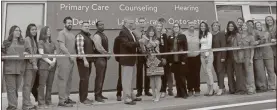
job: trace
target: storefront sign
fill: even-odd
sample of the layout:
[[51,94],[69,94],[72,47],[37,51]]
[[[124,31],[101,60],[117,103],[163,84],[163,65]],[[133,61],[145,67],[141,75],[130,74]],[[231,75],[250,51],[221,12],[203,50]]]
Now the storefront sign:
[[106,29],[120,29],[123,23],[124,17],[128,16],[132,16],[137,22],[137,18],[141,17],[145,17],[147,25],[154,25],[158,18],[164,18],[166,21],[166,27],[172,27],[172,23],[178,22],[183,25],[187,24],[188,21],[193,20],[197,23],[204,21],[210,23],[216,20],[214,2],[154,2],[96,2],[90,1],[92,2],[48,2],[48,6],[53,4],[57,15],[56,20],[61,22],[57,22],[56,25],[57,29],[62,29],[64,26],[62,22],[66,16],[71,16],[73,19],[73,28],[76,29],[80,28],[80,25],[84,20],[89,22],[92,26],[90,27],[95,29],[95,23],[99,20],[104,21]]

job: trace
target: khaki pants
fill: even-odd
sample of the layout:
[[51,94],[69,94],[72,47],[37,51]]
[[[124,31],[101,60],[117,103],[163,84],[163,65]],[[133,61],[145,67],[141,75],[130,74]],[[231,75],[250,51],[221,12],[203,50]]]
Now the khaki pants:
[[58,84],[59,98],[59,103],[63,103],[69,98],[70,94],[72,80],[72,76],[74,65],[77,62],[72,62],[67,58],[59,58],[58,60],[57,58],[58,67],[57,80]]
[[18,105],[18,89],[20,88],[22,80],[22,75],[20,74],[4,74],[4,77],[6,85],[7,96],[8,102],[8,106],[7,110],[16,110]]
[[136,79],[136,66],[122,66],[122,77],[121,81],[122,80],[123,96],[125,102],[130,102],[134,99],[136,98],[135,93],[134,95],[133,90],[134,86],[133,88],[135,77]]

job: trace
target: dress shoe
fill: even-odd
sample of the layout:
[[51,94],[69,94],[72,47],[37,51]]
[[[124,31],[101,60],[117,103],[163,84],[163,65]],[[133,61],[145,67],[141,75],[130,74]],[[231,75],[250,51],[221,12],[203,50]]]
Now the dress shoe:
[[93,103],[89,100],[88,99],[82,102],[81,103],[85,105],[93,105]]
[[122,101],[121,96],[117,96],[117,101]]
[[108,99],[108,98],[103,96],[102,94],[101,97],[103,99]]
[[178,95],[173,98],[181,98],[183,97]]
[[136,105],[136,102],[132,101],[130,102],[126,102],[123,104],[132,105]]
[[133,101],[142,101],[142,99],[140,98],[137,98],[133,99]]
[[193,91],[189,91],[188,94],[189,98],[191,96],[193,96]]
[[66,100],[66,103],[71,104],[76,104],[76,101],[74,101],[69,98]]
[[100,102],[104,102],[104,101],[101,97],[97,97],[96,96],[95,101]]
[[149,96],[153,96],[149,91],[144,93],[146,94],[144,95]]
[[136,95],[136,97],[138,97],[142,96],[142,93],[140,92],[139,91]]
[[65,102],[63,103],[59,103],[58,106],[63,107],[73,107],[73,105]]
[[195,92],[194,96],[196,96],[194,97],[200,96],[200,92]]

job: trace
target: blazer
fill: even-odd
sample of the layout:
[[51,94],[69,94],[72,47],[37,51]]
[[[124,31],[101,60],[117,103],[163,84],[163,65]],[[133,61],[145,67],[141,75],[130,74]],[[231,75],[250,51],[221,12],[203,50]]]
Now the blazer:
[[[177,45],[179,53],[181,51],[186,51],[188,50],[188,46],[186,36],[183,34],[179,33],[177,36],[177,41],[178,45]],[[172,36],[173,37],[169,37],[168,40],[167,44],[168,48],[168,49],[169,52],[173,51],[174,41],[174,37]],[[183,62],[187,63],[187,54],[178,54],[179,60],[178,62]],[[174,58],[173,60],[174,56],[173,58],[174,55],[168,55],[168,62],[170,63],[174,63]]]
[[[120,32],[118,37],[119,41],[117,42],[120,42],[120,46],[118,47],[120,47],[119,54],[137,54],[138,50],[140,46],[139,42],[138,41],[138,40],[134,34],[133,34],[136,40],[135,42],[132,36],[132,34],[124,25],[122,29]],[[137,61],[137,57],[135,56],[123,56],[125,57],[120,57],[119,59],[119,63],[124,66],[133,66],[135,65]]]
[[[213,36],[212,48],[219,48],[226,47],[226,43],[225,32],[223,31],[220,32],[214,35]],[[226,51],[222,51],[218,52],[214,52],[214,56],[216,57],[220,57],[220,59],[226,59]]]
[[[160,44],[159,45],[160,53],[164,53],[169,52],[168,47],[168,38],[167,34],[162,34],[159,39]],[[161,58],[163,58],[167,60],[168,60],[168,55],[161,55]]]

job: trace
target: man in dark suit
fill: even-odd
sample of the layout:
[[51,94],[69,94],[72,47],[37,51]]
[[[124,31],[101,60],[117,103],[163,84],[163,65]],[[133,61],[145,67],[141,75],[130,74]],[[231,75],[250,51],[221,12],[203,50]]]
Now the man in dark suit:
[[[177,96],[176,94],[175,98],[186,98],[188,97],[186,85],[186,81],[185,76],[188,71],[187,58],[187,54],[174,54],[168,56],[168,60],[170,67],[172,73],[173,71],[176,82]],[[180,33],[180,29],[181,29],[180,25],[178,23],[174,23],[173,28],[174,33],[173,36],[168,38],[168,49],[170,52],[174,52],[187,51],[187,40],[185,35]]]
[[[117,101],[121,101],[122,92],[122,88],[121,73],[121,66],[119,62],[120,57],[115,57],[115,59],[118,63],[118,75],[117,88],[117,92],[116,97],[117,95]],[[113,50],[114,54],[119,54],[120,52],[120,38],[121,37],[117,36],[114,41],[114,43]]]
[[[122,65],[121,67],[122,73],[121,71],[122,78],[121,82],[122,80],[123,93],[124,103],[130,105],[134,105],[137,103],[134,101],[141,101],[141,98],[136,98],[136,97],[133,92],[133,88],[132,86],[134,81],[133,81],[136,76],[136,69],[137,57],[135,56],[126,56],[124,57],[120,57],[119,60],[120,65]],[[119,34],[120,44],[120,54],[137,54],[137,52],[140,47],[140,45],[137,38],[136,37],[133,33],[132,30],[134,28],[135,24],[134,20],[130,18],[125,18],[123,27]]]
[[[149,76],[146,75],[147,66],[146,65],[146,57],[144,56],[140,56],[138,57],[137,68],[137,74],[136,83],[137,95],[135,96],[139,97],[142,96],[143,88],[143,81],[144,83],[144,92],[146,96],[151,96],[153,95],[149,92],[150,86],[150,80]],[[138,26],[134,31],[134,33],[138,40],[140,40],[141,39],[143,35],[145,35],[147,27],[146,26],[146,19],[144,17],[140,17],[139,19],[138,17]],[[138,52],[140,54],[142,54],[143,53],[141,49],[139,49]]]

